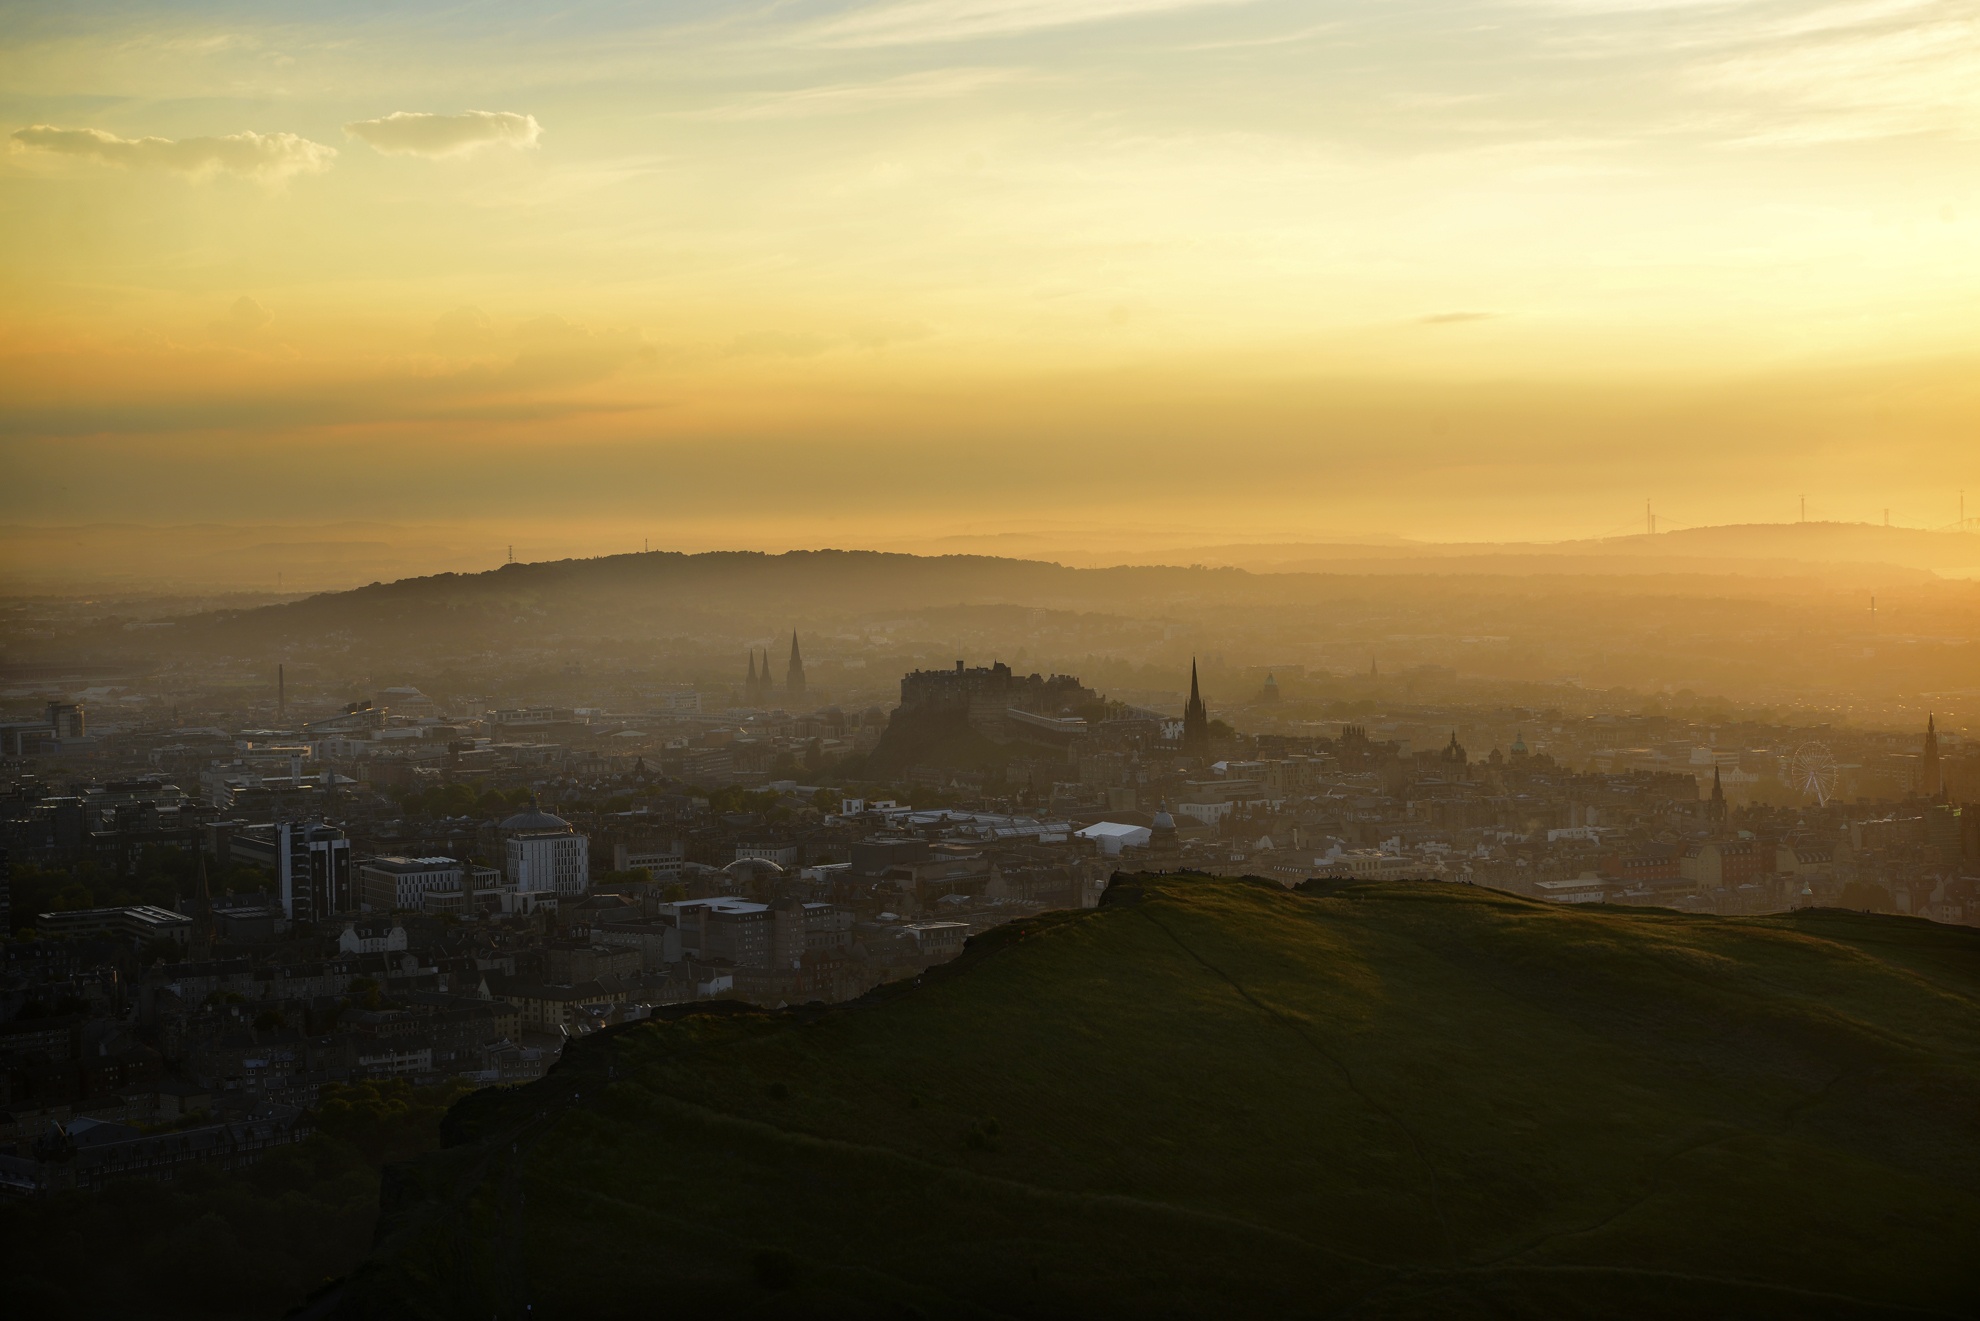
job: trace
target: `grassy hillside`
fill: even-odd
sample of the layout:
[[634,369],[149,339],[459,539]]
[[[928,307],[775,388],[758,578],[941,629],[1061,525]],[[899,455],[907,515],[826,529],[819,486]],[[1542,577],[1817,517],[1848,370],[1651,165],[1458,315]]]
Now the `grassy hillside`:
[[922,983],[833,1011],[700,1013],[588,1040],[544,1083],[471,1097],[450,1116],[451,1148],[409,1169],[388,1194],[387,1233],[371,1262],[318,1312],[347,1316],[760,1316],[1808,1316],[1971,1315],[1980,1291],[1973,1230],[1980,1216],[1980,932],[1834,911],[1740,920],[1544,905],[1470,887],[1389,884],[1290,894],[1259,883],[1176,877],[1118,882],[1101,910],[1052,915],[983,940]]

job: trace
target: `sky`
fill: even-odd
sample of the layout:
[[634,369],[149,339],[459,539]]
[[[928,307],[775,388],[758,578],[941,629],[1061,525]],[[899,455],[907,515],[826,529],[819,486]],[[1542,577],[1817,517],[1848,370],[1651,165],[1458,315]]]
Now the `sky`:
[[1220,0],[876,0],[872,3],[0,4],[0,523],[374,522],[647,532],[655,545],[915,543],[1043,530],[1181,539],[1553,538],[1639,530],[1648,499],[1671,527],[1813,516],[1946,526],[1980,468],[1980,0],[1397,0],[1387,4]]

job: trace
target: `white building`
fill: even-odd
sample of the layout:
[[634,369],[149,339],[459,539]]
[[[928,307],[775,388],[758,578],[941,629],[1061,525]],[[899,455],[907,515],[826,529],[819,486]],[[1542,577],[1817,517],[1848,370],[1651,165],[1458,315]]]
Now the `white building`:
[[339,940],[339,949],[346,954],[399,952],[408,949],[408,937],[404,927],[386,919],[360,919],[346,924]]
[[582,895],[589,891],[588,837],[578,834],[566,820],[534,807],[502,822],[500,828],[506,837],[506,881],[521,894]]
[[615,871],[646,870],[655,882],[670,882],[678,880],[684,859],[682,848],[677,844],[665,847],[631,846],[622,843],[614,847],[614,867]]
[[424,894],[434,891],[459,891],[462,885],[463,867],[456,859],[442,856],[411,858],[400,856],[382,856],[366,860],[359,867],[359,900],[365,908],[374,912],[422,909]]
[[1151,831],[1149,827],[1102,821],[1074,832],[1078,837],[1095,841],[1099,844],[1104,855],[1110,857],[1118,856],[1124,847],[1146,848],[1151,838]]

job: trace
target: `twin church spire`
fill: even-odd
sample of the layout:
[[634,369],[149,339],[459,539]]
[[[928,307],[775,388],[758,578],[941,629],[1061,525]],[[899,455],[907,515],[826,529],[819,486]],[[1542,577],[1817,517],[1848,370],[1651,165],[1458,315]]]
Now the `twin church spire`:
[[[750,648],[748,670],[744,691],[745,704],[754,706],[769,703],[777,694],[778,686],[772,674],[772,667],[767,647],[762,650],[759,669],[757,648]],[[783,693],[787,699],[802,699],[806,693],[806,678],[798,637],[794,629],[792,636]]]

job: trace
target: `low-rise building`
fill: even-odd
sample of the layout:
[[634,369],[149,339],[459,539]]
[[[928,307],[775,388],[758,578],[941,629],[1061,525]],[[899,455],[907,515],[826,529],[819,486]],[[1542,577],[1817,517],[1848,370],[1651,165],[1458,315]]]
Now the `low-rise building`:
[[169,1181],[197,1164],[235,1170],[251,1164],[270,1150],[300,1141],[314,1130],[306,1111],[298,1107],[265,1103],[244,1119],[154,1134],[123,1124],[83,1118],[52,1124],[23,1153],[0,1155],[0,1192],[31,1196],[66,1191],[98,1191],[113,1183],[130,1179]]
[[621,844],[614,846],[614,870],[621,872],[645,870],[654,882],[672,882],[678,880],[684,859],[684,852],[678,844],[663,846]]
[[358,894],[362,906],[372,912],[417,911],[423,908],[423,896],[430,891],[460,891],[463,883],[463,865],[452,857],[438,856],[417,858],[386,855],[365,860],[358,866]]
[[150,905],[133,905],[120,907],[50,912],[38,914],[34,924],[41,935],[71,938],[110,936],[136,940],[168,940],[183,948],[190,943],[193,919],[183,914]]
[[1755,840],[1748,839],[1710,840],[1693,844],[1686,848],[1680,859],[1680,870],[1683,878],[1701,890],[1731,889],[1746,883],[1770,871],[1773,858],[1770,851],[1763,851]]
[[602,922],[593,924],[591,938],[596,943],[639,950],[643,970],[656,971],[679,963],[684,955],[679,928],[675,923],[657,919]]
[[346,954],[361,954],[399,952],[408,949],[408,936],[404,927],[388,918],[368,918],[347,922],[339,939],[339,949]]
[[524,1030],[553,1033],[559,1033],[577,1021],[586,1006],[630,1003],[632,996],[630,988],[616,981],[554,985],[526,979],[501,979],[490,984],[493,995],[517,1006]]

